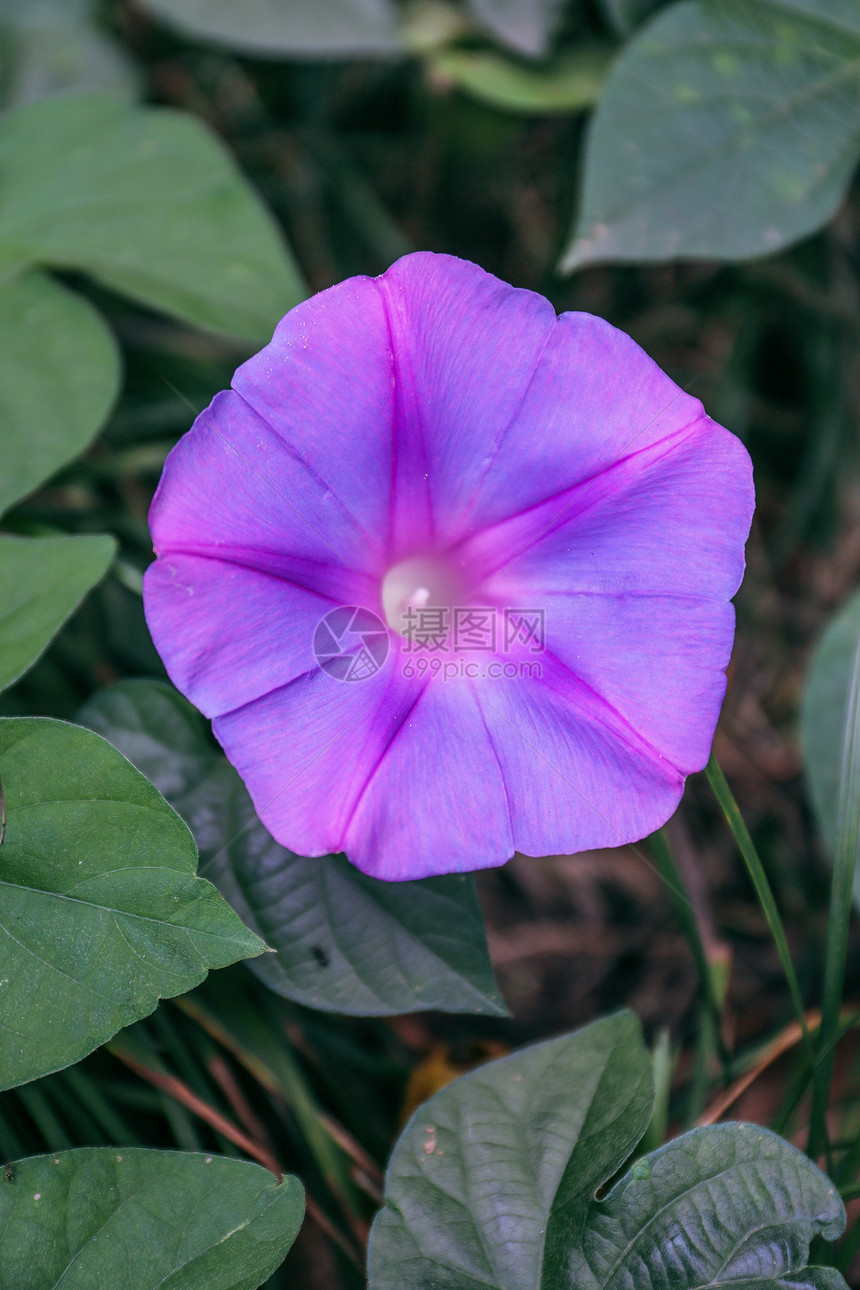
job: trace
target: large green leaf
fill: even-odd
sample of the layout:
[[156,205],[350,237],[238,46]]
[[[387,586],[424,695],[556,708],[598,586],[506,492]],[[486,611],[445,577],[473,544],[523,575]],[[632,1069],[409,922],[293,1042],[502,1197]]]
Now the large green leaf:
[[633,1285],[638,1290],[698,1290],[704,1287],[744,1290],[847,1290],[842,1276],[833,1268],[807,1268],[810,1241],[816,1236],[837,1238],[845,1227],[845,1211],[835,1187],[806,1156],[777,1135],[751,1124],[728,1124],[690,1131],[637,1163],[603,1200],[592,1204],[581,1248],[572,1252],[571,1262],[550,1279],[553,1287],[576,1286],[578,1290],[614,1290]]
[[84,450],[106,419],[118,391],[120,366],[116,343],[100,316],[86,301],[41,273],[29,272],[0,285],[0,440],[3,449],[0,470],[0,514]]
[[[855,593],[831,621],[814,652],[803,700],[801,718],[801,739],[805,766],[819,823],[825,839],[831,848],[835,846],[842,763],[843,739],[855,658],[860,641],[860,593]],[[860,873],[855,880],[855,900],[860,901]]]
[[26,538],[0,535],[0,691],[12,684],[37,660],[55,634],[87,593],[104,576],[113,556],[115,544],[112,538],[102,535],[48,538]]
[[533,1290],[541,1284],[546,1248],[561,1252],[579,1238],[593,1193],[624,1161],[649,1124],[653,1095],[651,1067],[634,1016],[626,1012],[479,1068],[446,1087],[415,1113],[394,1150],[386,1180],[386,1204],[373,1225],[369,1255],[370,1290]]
[[257,341],[267,340],[279,318],[304,295],[303,285],[274,222],[214,135],[193,116],[165,109],[139,108],[107,95],[71,93],[13,109],[0,120],[0,271],[33,262],[86,271],[108,286],[193,323]]
[[855,0],[683,0],[660,13],[631,42],[616,63],[592,124],[587,149],[583,203],[573,242],[562,262],[567,269],[594,262],[698,257],[741,258],[768,254],[814,231],[836,211],[860,156],[860,9]]
[[391,0],[301,0],[234,0],[141,0],[142,5],[163,20],[189,35],[264,57],[376,54],[390,54],[398,51],[395,8]]
[[365,1015],[380,1015],[427,1009],[499,1013],[505,1011],[492,975],[482,918],[471,877],[456,876],[394,884],[365,877],[342,857],[304,859],[277,845],[259,821],[240,778],[208,739],[201,717],[166,684],[141,681],[122,682],[102,692],[81,711],[79,719],[111,741],[158,786],[193,829],[204,869],[241,916],[278,953],[250,965],[276,992],[315,1008]]
[[637,1162],[603,1201],[594,1196],[636,1147],[649,1121],[653,1086],[650,1060],[634,1017],[626,1012],[479,1068],[446,1087],[416,1112],[395,1148],[386,1178],[385,1205],[374,1223],[369,1252],[369,1290],[632,1290],[703,1290],[707,1286],[749,1290],[846,1290],[842,1278],[831,1269],[805,1269],[812,1236],[837,1237],[845,1225],[844,1209],[833,1185],[804,1155],[772,1133],[752,1125],[727,1125],[692,1132]]
[[304,1210],[303,1188],[298,1179],[287,1175],[282,1182],[256,1164],[217,1156],[139,1149],[86,1148],[16,1161],[0,1189],[0,1285],[11,1290],[240,1290],[256,1290],[281,1263],[300,1229]]
[[153,1011],[159,998],[180,994],[202,981],[209,970],[261,952],[265,946],[241,922],[211,884],[195,878],[196,852],[189,830],[151,784],[112,747],[91,731],[46,718],[0,719],[0,776],[5,796],[7,824],[0,865],[0,1088],[14,1086],[75,1062],[127,1024]]

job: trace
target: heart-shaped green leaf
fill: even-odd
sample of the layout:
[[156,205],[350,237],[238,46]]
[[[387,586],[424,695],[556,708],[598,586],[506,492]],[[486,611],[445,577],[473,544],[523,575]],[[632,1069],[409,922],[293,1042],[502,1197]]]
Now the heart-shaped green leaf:
[[694,1290],[723,1287],[733,1290],[847,1290],[842,1276],[833,1268],[807,1268],[810,1241],[814,1236],[839,1237],[845,1225],[845,1210],[834,1186],[808,1158],[780,1137],[755,1125],[732,1123],[691,1131],[638,1162],[604,1199],[591,1206],[581,1248],[573,1251],[569,1263],[552,1275],[549,1284],[558,1290],[573,1285],[579,1290],[614,1290],[635,1285],[636,1290]]
[[478,1068],[441,1091],[415,1113],[394,1150],[386,1180],[386,1205],[374,1222],[369,1255],[370,1290],[527,1290],[540,1286],[547,1247],[556,1259],[579,1237],[594,1190],[623,1163],[649,1123],[653,1094],[651,1067],[634,1015],[624,1013]]
[[860,154],[860,7],[852,0],[685,0],[667,7],[632,40],[615,64],[592,124],[587,147],[583,202],[574,240],[562,263],[568,269],[595,262],[658,260],[686,257],[743,258],[769,254],[814,231],[832,216],[843,198]]
[[651,1064],[634,1017],[626,1012],[479,1068],[449,1085],[415,1112],[394,1150],[386,1179],[385,1206],[374,1223],[369,1252],[369,1290],[600,1290],[701,1290],[723,1286],[738,1290],[847,1290],[834,1269],[806,1268],[811,1238],[839,1236],[845,1224],[844,1209],[833,1185],[803,1154],[775,1135],[753,1125],[726,1125],[693,1131],[637,1162],[603,1201],[594,1196],[635,1149],[650,1119],[653,1086]]
[[458,875],[415,882],[386,883],[364,876],[342,857],[302,858],[278,845],[259,822],[241,780],[209,740],[202,719],[175,691],[159,682],[122,682],[98,694],[79,714],[79,719],[113,743],[156,784],[193,829],[202,866],[244,920],[278,953],[249,965],[278,993],[315,1008],[365,1015],[385,1015],[430,1008],[451,1011],[504,1013],[487,953],[485,932],[472,878]]
[[202,981],[209,970],[261,952],[264,948],[210,884],[195,878],[196,852],[189,830],[152,785],[111,746],[89,730],[44,718],[0,719],[0,771],[8,823],[0,855],[0,1088],[12,1087],[75,1062],[131,1022],[153,1011],[159,998],[180,994]]
[[142,0],[143,5],[157,16],[188,35],[264,57],[283,57],[293,55],[329,55],[388,54],[397,52],[396,9],[390,0],[315,0],[313,4],[295,0],[244,0],[240,6],[233,0]]
[[112,559],[116,544],[111,537],[102,535],[49,538],[26,538],[0,535],[0,691],[12,684],[36,661],[53,637],[90,589],[102,578]]
[[21,265],[39,264],[83,270],[114,289],[195,324],[256,341],[268,340],[278,319],[302,297],[305,289],[274,222],[216,137],[193,116],[165,109],[139,108],[105,94],[68,94],[17,107],[0,118],[0,269],[6,272]]
[[298,1179],[287,1175],[281,1182],[257,1165],[234,1159],[168,1151],[99,1148],[68,1151],[16,1161],[0,1179],[0,1285],[18,1290],[226,1290],[256,1290],[282,1262],[300,1229],[304,1210],[303,1188]]
[[0,514],[84,450],[105,421],[118,391],[120,366],[116,343],[98,313],[85,301],[45,275],[31,271],[0,285],[0,437],[2,441],[2,465],[0,469]]

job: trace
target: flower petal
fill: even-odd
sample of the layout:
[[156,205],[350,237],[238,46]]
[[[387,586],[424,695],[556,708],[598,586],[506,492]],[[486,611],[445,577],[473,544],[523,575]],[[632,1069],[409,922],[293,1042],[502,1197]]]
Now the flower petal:
[[[270,344],[238,368],[232,382],[234,390],[276,434],[295,461],[300,462],[317,489],[315,499],[300,492],[297,508],[354,565],[364,568],[369,558],[379,560],[388,534],[391,489],[394,402],[393,363],[386,312],[376,280],[358,276],[322,292],[294,308],[280,321]],[[341,513],[345,508],[353,518],[352,531],[343,530]],[[356,539],[369,548],[367,554],[355,548]]]
[[373,770],[354,809],[343,843],[349,858],[368,875],[389,880],[403,880],[497,866],[508,860],[514,853],[508,802],[501,771],[471,682],[459,678],[447,681],[435,678],[426,687]]
[[395,552],[409,551],[430,531],[437,547],[460,537],[493,445],[501,430],[515,417],[555,316],[549,301],[531,292],[512,288],[474,265],[447,255],[416,253],[400,259],[378,281],[389,319],[397,385],[395,511]]
[[[182,551],[214,555],[223,549],[230,560],[243,557],[253,566],[261,555],[289,557],[298,573],[305,567],[309,581],[316,578],[318,568],[333,567],[375,577],[383,557],[383,542],[366,535],[346,500],[332,493],[297,454],[234,392],[220,392],[170,453],[148,517],[156,554]],[[388,476],[380,480],[366,479],[361,499],[372,499],[381,516],[387,508]]]
[[472,560],[483,561],[495,596],[503,598],[529,591],[689,594],[725,601],[736,592],[744,572],[744,547],[754,507],[751,461],[739,439],[705,417],[691,428],[625,459],[590,480],[585,486],[565,492],[473,540]]
[[413,703],[421,688],[405,681],[388,665],[374,676],[358,682],[338,681],[318,669],[246,705],[217,717],[212,730],[245,782],[261,820],[279,842],[302,855],[317,856],[339,851],[353,806],[375,761],[382,756],[394,728]]
[[151,635],[174,685],[210,718],[254,700],[316,667],[312,648],[315,625],[335,604],[323,595],[295,585],[278,576],[212,557],[167,553],[150,566],[144,577],[146,617]]
[[734,633],[734,611],[729,601],[743,576],[743,549],[754,505],[750,460],[739,440],[705,417],[694,426],[640,452],[598,475],[587,484],[481,535],[474,542],[472,556],[498,568],[488,581],[494,596],[508,604],[544,610],[547,647],[557,660],[685,775],[705,765],[724,693]]
[[565,854],[635,841],[662,825],[675,810],[683,791],[683,774],[667,760],[663,759],[609,706],[550,657],[544,656],[542,677],[516,683],[482,684],[475,690],[507,789],[515,848],[530,855]]
[[731,656],[735,619],[733,606],[688,596],[579,595],[550,594],[546,600],[546,638],[549,651],[576,679],[595,693],[647,743],[685,775],[702,769],[707,761],[726,686],[725,670]]
[[144,576],[144,597],[148,625],[172,681],[209,717],[238,706],[295,677],[312,665],[311,644],[316,622],[337,603],[378,605],[378,577],[373,566],[373,550],[344,506],[333,499],[283,441],[235,393],[220,393],[170,454],[149,516],[153,542],[160,557]]
[[483,722],[468,683],[418,682],[403,679],[396,658],[374,677],[357,683],[335,681],[318,671],[215,721],[214,732],[247,785],[260,818],[279,842],[303,855],[320,855],[346,850],[351,861],[370,875],[396,881],[501,864],[512,855],[505,790]]
[[401,477],[426,476],[437,542],[452,542],[586,480],[632,451],[657,443],[702,416],[701,403],[685,393],[625,334],[589,314],[569,313],[557,318],[549,302],[537,294],[511,287],[473,265],[448,256],[418,253],[398,261],[379,281],[388,307],[401,403],[397,432],[403,448],[395,499],[401,526],[403,509],[414,510],[413,494],[400,497]]

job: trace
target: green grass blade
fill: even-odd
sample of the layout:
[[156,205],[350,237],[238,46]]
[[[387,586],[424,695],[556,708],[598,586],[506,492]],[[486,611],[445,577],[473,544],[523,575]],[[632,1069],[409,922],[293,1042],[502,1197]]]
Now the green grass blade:
[[860,830],[860,643],[855,658],[844,729],[837,830],[826,941],[819,1052],[824,1055],[815,1079],[807,1150],[812,1159],[821,1154],[826,1138],[826,1120],[832,1079],[834,1054],[831,1041],[838,1032],[843,990]]
[[74,1145],[51,1105],[43,1090],[32,1084],[17,1090],[17,1095],[42,1137],[48,1150],[68,1149]]
[[72,1067],[55,1077],[56,1081],[66,1086],[74,1099],[84,1107],[103,1133],[108,1144],[131,1146],[142,1145],[141,1140],[129,1125],[127,1120],[111,1105],[92,1076],[76,1067]]
[[707,778],[741,853],[774,940],[804,1039],[804,1043],[810,1062],[814,1061],[814,1051],[806,1019],[800,987],[791,957],[785,932],[769,880],[730,788],[713,753],[706,769]]
[[4,1100],[4,1106],[0,1114],[0,1159],[11,1160],[22,1158],[26,1152],[21,1140],[9,1120],[6,1111],[11,1108],[11,1102],[8,1098]]
[[657,868],[664,882],[676,916],[689,945],[696,967],[702,995],[711,1017],[721,1059],[725,1065],[728,1058],[722,1039],[721,1030],[722,1003],[718,993],[716,978],[720,968],[709,960],[700,929],[696,911],[664,829],[660,829],[647,840]]

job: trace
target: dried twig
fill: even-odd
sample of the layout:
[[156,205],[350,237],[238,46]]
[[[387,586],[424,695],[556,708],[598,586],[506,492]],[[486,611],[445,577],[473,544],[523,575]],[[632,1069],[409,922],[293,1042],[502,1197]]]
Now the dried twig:
[[[729,1087],[698,1119],[697,1125],[704,1126],[715,1124],[763,1073],[782,1056],[803,1039],[803,1032],[799,1022],[795,1021],[785,1027],[767,1047],[761,1057],[747,1072],[732,1083]],[[820,1011],[814,1010],[807,1013],[805,1017],[808,1032],[815,1032],[820,1024]]]

